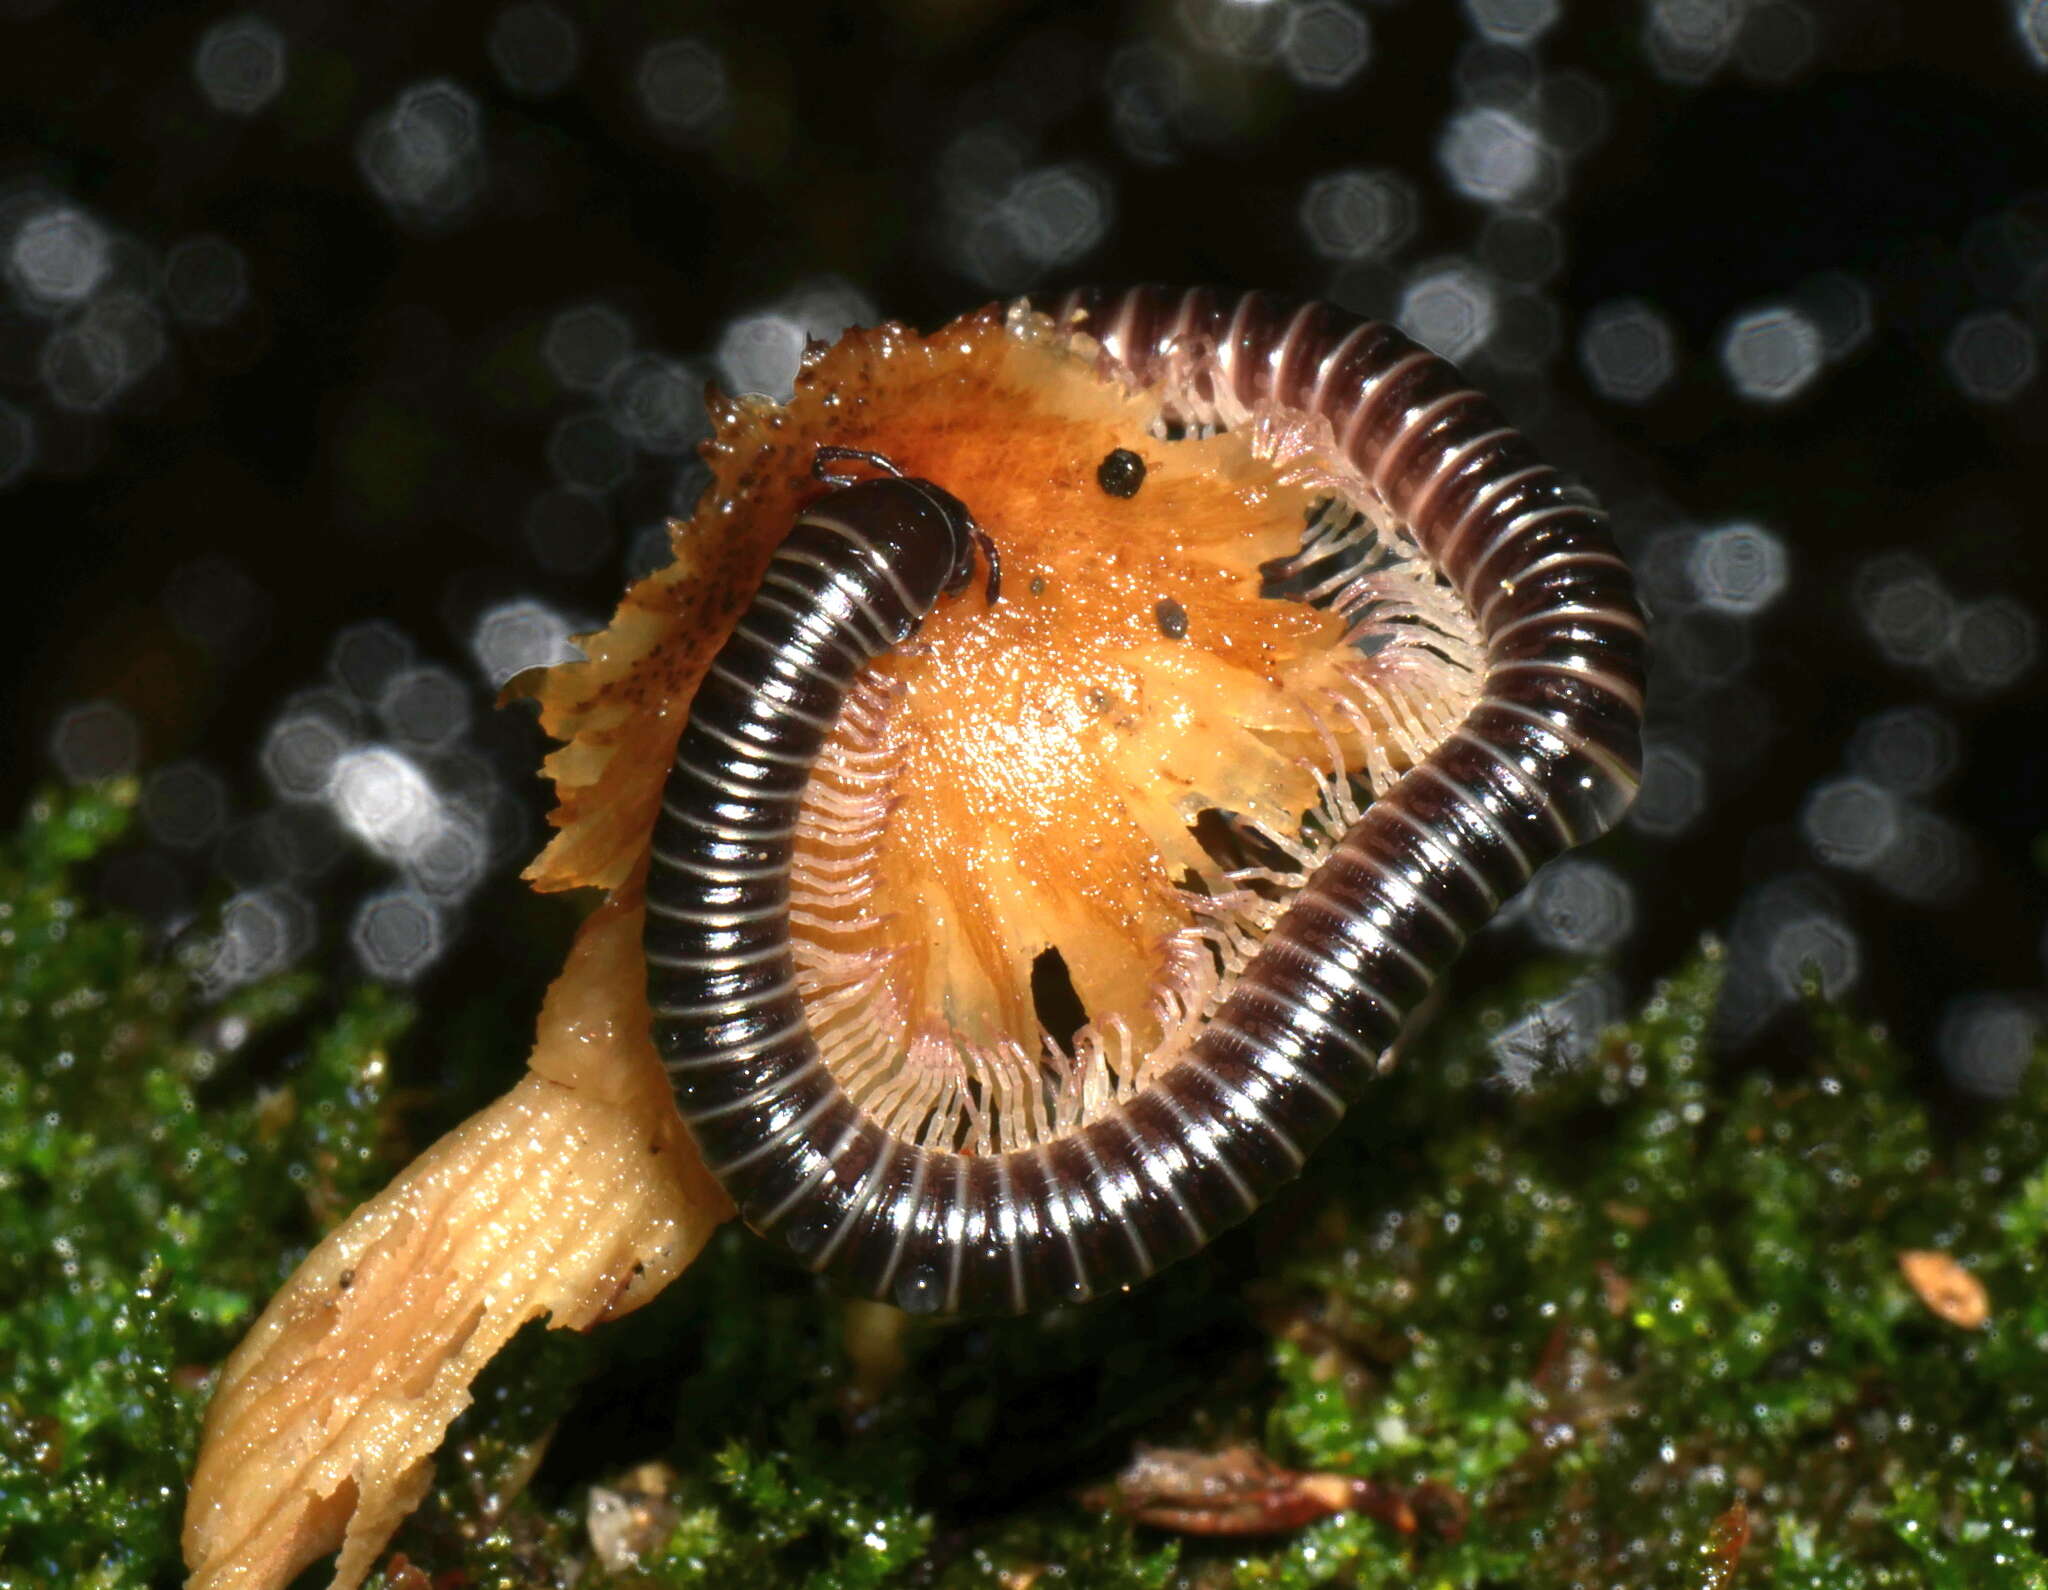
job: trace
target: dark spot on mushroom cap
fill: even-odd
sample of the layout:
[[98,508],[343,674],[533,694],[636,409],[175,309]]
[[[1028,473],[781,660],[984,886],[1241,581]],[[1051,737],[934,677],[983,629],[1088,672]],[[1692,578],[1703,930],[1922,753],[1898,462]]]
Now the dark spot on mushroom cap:
[[1188,616],[1184,607],[1177,601],[1169,597],[1160,599],[1155,605],[1154,613],[1159,630],[1167,638],[1177,640],[1185,638],[1188,628]]
[[1135,495],[1144,481],[1146,470],[1144,460],[1136,453],[1124,448],[1118,448],[1109,453],[1098,466],[1096,477],[1099,485],[1104,492],[1117,498],[1129,498]]

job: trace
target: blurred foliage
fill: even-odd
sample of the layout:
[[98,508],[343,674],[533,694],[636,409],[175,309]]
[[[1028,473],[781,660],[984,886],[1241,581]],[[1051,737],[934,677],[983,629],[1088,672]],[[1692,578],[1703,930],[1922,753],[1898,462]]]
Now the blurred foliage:
[[[1769,1069],[1722,1077],[1707,1052],[1720,960],[1711,945],[1590,1053],[1501,1068],[1504,1025],[1569,986],[1571,968],[1537,968],[1491,1003],[1438,1026],[1273,1209],[1136,1293],[1026,1321],[906,1328],[888,1311],[836,1302],[732,1229],[654,1306],[581,1339],[530,1330],[493,1366],[443,1455],[436,1493],[395,1542],[382,1590],[467,1586],[1292,1586],[2048,1586],[2048,1065],[2037,1059],[2025,1095],[1953,1136],[1934,1132],[1886,1040],[1819,1002]],[[117,788],[39,802],[0,864],[0,1585],[173,1585],[183,1480],[213,1366],[312,1239],[398,1163],[384,1053],[409,1016],[390,996],[362,989],[328,1008],[302,978],[266,983],[209,1008],[132,926],[81,904],[77,871],[122,832],[131,792]],[[1210,1451],[1250,1442],[1287,1467],[1454,1494],[1464,1527],[1429,1512],[1409,1532],[1356,1514],[1261,1538],[1168,1535],[1081,1500],[1150,1443]],[[1989,1292],[1981,1330],[1948,1323],[1914,1295],[1897,1263],[1906,1249],[1948,1254]]]

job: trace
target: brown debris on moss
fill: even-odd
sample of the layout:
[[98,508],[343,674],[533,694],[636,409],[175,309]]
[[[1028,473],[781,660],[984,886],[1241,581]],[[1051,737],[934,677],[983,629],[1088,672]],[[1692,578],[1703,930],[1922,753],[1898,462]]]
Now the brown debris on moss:
[[1899,1268],[1911,1289],[1929,1311],[1948,1323],[1969,1331],[1983,1328],[1990,1316],[1989,1297],[1982,1283],[1951,1255],[1935,1250],[1903,1250],[1898,1256]]

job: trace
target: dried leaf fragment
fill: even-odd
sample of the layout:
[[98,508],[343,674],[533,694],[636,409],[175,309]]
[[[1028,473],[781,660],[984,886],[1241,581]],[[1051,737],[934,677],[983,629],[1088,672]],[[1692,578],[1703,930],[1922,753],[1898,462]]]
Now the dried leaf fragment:
[[1464,1500],[1446,1487],[1431,1483],[1411,1488],[1387,1485],[1371,1479],[1334,1473],[1293,1471],[1278,1466],[1254,1447],[1237,1446],[1215,1451],[1141,1447],[1111,1487],[1083,1498],[1093,1504],[1113,1507],[1152,1527],[1196,1535],[1243,1536],[1291,1532],[1341,1512],[1361,1512],[1412,1536],[1426,1519],[1446,1539],[1463,1533]]
[[1751,1516],[1745,1503],[1738,1499],[1714,1519],[1701,1550],[1703,1568],[1699,1583],[1702,1590],[1727,1590],[1735,1584],[1741,1561],[1752,1536],[1753,1526]]
[[1964,1329],[1980,1329],[1989,1317],[1989,1297],[1981,1282],[1953,1257],[1937,1250],[1905,1250],[1899,1253],[1897,1263],[1909,1286],[1929,1310],[1943,1320]]

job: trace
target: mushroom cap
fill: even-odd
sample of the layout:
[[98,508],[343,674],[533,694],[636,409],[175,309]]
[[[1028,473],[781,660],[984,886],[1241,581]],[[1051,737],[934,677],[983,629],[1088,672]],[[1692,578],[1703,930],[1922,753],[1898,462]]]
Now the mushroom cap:
[[[634,585],[586,655],[516,689],[539,697],[544,726],[568,742],[548,760],[561,831],[527,874],[538,889],[617,885],[644,851],[669,761],[697,682],[801,508],[823,490],[810,466],[821,444],[873,450],[962,498],[1001,551],[1003,596],[990,605],[976,588],[941,603],[915,638],[869,670],[813,774],[793,872],[793,936],[816,1031],[829,1065],[887,1049],[881,1069],[1061,1065],[1064,1040],[1086,1061],[1114,1031],[1120,1051],[1157,1055],[1214,988],[1220,955],[1189,954],[1191,936],[1255,935],[1273,913],[1235,884],[1196,822],[1215,811],[1304,863],[1348,770],[1376,781],[1421,755],[1467,710],[1477,685],[1476,654],[1453,597],[1393,534],[1377,567],[1349,574],[1322,605],[1270,594],[1270,577],[1330,505],[1363,524],[1313,426],[1280,415],[1172,438],[1174,393],[1136,386],[1089,338],[1024,309],[987,308],[926,336],[892,323],[808,349],[790,401],[712,396],[711,483],[692,519],[671,526],[676,561]],[[1090,1024],[1079,1040],[1048,1036],[1032,973],[1055,948]],[[1140,485],[1102,466],[1121,449],[1144,462]]]

